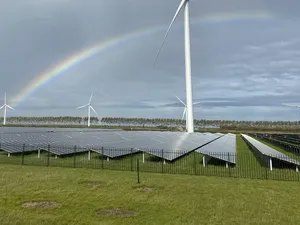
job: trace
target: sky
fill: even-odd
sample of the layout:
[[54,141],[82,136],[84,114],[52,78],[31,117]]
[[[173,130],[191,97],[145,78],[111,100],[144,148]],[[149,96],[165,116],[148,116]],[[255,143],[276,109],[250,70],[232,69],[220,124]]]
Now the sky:
[[[182,10],[171,29],[155,66],[153,64],[164,35],[179,4],[179,0],[160,1],[112,0],[0,0],[0,105],[4,100],[4,92],[6,92],[8,104],[14,107],[16,111],[8,110],[8,116],[87,116],[87,108],[81,109],[75,108],[87,103],[93,91],[92,105],[100,117],[130,117],[181,118],[184,106],[176,99],[175,94],[185,102],[185,78],[183,12]],[[190,0],[190,18],[193,101],[201,103],[194,106],[194,119],[252,120],[300,120],[300,111],[295,107],[284,106],[283,103],[300,105],[300,38],[299,21],[300,0]],[[38,84],[38,79],[62,65],[75,55],[97,45],[103,47],[88,57],[83,57]]]

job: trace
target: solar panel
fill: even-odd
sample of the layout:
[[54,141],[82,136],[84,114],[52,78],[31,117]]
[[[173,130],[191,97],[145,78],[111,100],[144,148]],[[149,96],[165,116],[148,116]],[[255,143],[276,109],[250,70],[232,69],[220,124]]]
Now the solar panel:
[[6,143],[1,143],[0,149],[2,150],[13,154],[14,153],[29,152],[38,151],[39,147],[33,144],[29,144],[24,146],[23,144],[19,143],[14,143],[8,142]]
[[[91,150],[113,158],[141,151],[169,160],[173,160],[203,145],[220,137],[223,134],[201,133],[169,132],[149,131],[141,131],[105,130],[85,129],[86,133],[81,131],[84,129],[61,128],[41,128],[19,127],[2,127],[0,130],[6,133],[0,133],[0,143],[5,144],[12,144],[21,146],[24,144],[27,146],[33,146],[47,151],[48,145],[50,145],[50,152],[59,155],[66,155],[74,153],[74,145],[79,146],[81,152]],[[19,147],[15,147],[14,152],[20,152],[24,150]],[[50,129],[54,132],[46,132]]]
[[180,132],[153,132],[149,131],[141,135],[138,139],[136,136],[133,140],[134,140],[134,144],[136,148],[142,151],[171,161],[176,159],[201,146],[219,137],[213,134],[190,133]]
[[120,129],[105,129],[87,128],[60,128],[42,127],[0,127],[0,134],[3,133],[40,133],[63,132],[96,132],[115,131],[123,131]]
[[140,151],[137,149],[125,149],[107,148],[99,148],[91,146],[86,147],[86,148],[94,152],[96,152],[105,156],[112,158],[134,154]]
[[247,135],[243,134],[241,134],[244,139],[259,152],[260,152],[260,154],[271,157],[271,158],[275,158],[280,160],[283,161],[297,165],[300,165],[300,163],[297,161],[282,153],[272,148],[265,144],[264,144],[257,140]]
[[205,155],[222,160],[227,162],[235,164],[236,162],[236,135],[232,134],[227,134],[222,136],[214,141],[196,150],[196,151],[204,155]]
[[[213,139],[218,137],[217,135],[209,134],[204,135],[199,133],[190,134],[186,133],[174,132],[161,132],[149,131],[145,132],[129,131],[122,131],[118,132],[114,132],[96,133],[91,134],[82,142],[80,144],[99,153],[102,152],[100,145],[104,147],[103,153],[110,157],[116,157],[123,155],[134,153],[140,151],[146,152],[150,154],[158,156],[168,160],[172,160],[198,147],[204,143],[211,141]],[[89,144],[83,143],[88,140]],[[112,149],[123,149],[118,151]]]

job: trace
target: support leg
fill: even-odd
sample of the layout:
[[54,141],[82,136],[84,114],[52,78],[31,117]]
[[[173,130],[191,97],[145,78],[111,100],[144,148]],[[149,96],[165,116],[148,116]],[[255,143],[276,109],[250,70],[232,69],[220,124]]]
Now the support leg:
[[91,151],[88,151],[88,160],[91,160]]

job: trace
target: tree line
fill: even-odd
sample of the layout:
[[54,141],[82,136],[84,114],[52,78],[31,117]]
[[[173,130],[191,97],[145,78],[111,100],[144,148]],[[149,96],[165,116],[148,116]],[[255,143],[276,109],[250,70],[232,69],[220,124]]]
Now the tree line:
[[[137,118],[115,117],[104,117],[100,120],[96,117],[91,117],[91,125],[96,125],[127,126],[157,127],[162,126],[169,127],[180,126],[185,127],[186,121],[181,119],[161,118]],[[246,127],[250,127],[255,128],[259,127],[268,128],[300,128],[300,121],[255,121],[221,120],[199,120],[195,119],[194,122],[195,127],[217,127],[231,129]],[[7,117],[7,123],[10,124],[49,124],[74,125],[83,125],[87,123],[88,117],[83,117],[62,116],[58,117]],[[4,121],[2,116],[2,118],[0,118],[0,122]]]
[[[9,124],[62,124],[81,125],[88,122],[88,117],[76,117],[66,116],[62,116],[60,117],[8,117],[6,118],[6,122]],[[96,117],[90,117],[91,123],[95,124],[99,123],[99,119]],[[0,117],[0,122],[4,121],[3,120],[3,117]]]

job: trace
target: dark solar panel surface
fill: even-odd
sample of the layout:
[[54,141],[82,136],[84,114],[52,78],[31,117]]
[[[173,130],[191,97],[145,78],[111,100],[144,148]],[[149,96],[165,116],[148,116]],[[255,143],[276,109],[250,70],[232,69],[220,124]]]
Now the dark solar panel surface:
[[206,155],[228,162],[236,164],[236,135],[232,134],[225,134],[218,139],[196,150],[198,152],[202,154]]
[[291,163],[296,165],[300,165],[300,163],[297,161],[282,153],[276,150],[261,142],[247,135],[243,134],[241,135],[256,149],[262,154],[273,158],[276,158],[283,161]]
[[55,128],[42,128],[20,127],[2,127],[0,130],[0,137],[1,149],[12,153],[23,152],[23,144],[25,144],[25,151],[32,151],[32,148],[48,150],[48,145],[50,145],[50,152],[60,155],[74,154],[74,145],[77,145],[76,152],[82,152],[90,150],[103,154],[110,157],[116,157],[141,151],[169,160],[173,160],[221,136],[220,134],[204,133],[200,133],[170,132],[146,131],[101,130],[89,129]]

